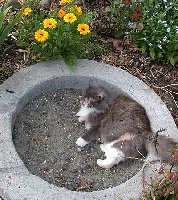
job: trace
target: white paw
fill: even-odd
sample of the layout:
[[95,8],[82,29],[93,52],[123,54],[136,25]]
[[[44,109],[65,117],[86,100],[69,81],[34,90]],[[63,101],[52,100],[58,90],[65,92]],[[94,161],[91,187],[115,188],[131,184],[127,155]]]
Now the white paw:
[[104,160],[100,159],[97,159],[97,163],[100,167],[105,168],[107,168],[105,164],[104,165]]
[[80,117],[79,116],[78,121],[81,122],[85,121],[84,117]]
[[76,142],[76,143],[79,147],[83,147],[87,144],[89,143],[81,137],[79,137]]
[[114,161],[114,159],[107,159],[107,158],[103,160],[102,159],[98,159],[97,162],[98,165],[103,168],[108,169],[112,167],[116,164]]

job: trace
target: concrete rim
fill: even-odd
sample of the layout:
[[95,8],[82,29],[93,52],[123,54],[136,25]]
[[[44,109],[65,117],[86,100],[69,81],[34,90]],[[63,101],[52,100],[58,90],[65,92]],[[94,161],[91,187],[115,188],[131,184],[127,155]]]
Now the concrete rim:
[[[68,68],[65,63],[61,61],[43,62],[37,64],[24,69],[22,69],[11,77],[0,86],[0,170],[0,194],[4,199],[19,200],[25,199],[36,200],[58,200],[56,199],[65,200],[71,199],[72,200],[96,200],[105,199],[109,200],[120,199],[140,199],[142,188],[142,182],[141,171],[133,177],[124,183],[116,187],[94,192],[78,192],[70,191],[64,188],[60,188],[50,184],[38,177],[30,173],[26,168],[16,152],[15,148],[12,141],[12,132],[13,124],[16,115],[27,102],[42,92],[61,87],[83,88],[87,86],[87,81],[91,78],[106,82],[107,83],[114,88],[121,88],[123,92],[127,94],[141,104],[146,110],[151,123],[152,129],[155,132],[163,127],[167,131],[161,132],[178,141],[178,131],[173,119],[168,109],[158,96],[145,84],[140,80],[120,68],[115,68],[109,65],[93,61],[83,60],[79,60],[77,70],[73,72],[68,70]],[[148,155],[146,162],[154,159],[154,155]],[[153,172],[149,172],[149,176],[154,175]],[[14,91],[13,94],[6,91]]]

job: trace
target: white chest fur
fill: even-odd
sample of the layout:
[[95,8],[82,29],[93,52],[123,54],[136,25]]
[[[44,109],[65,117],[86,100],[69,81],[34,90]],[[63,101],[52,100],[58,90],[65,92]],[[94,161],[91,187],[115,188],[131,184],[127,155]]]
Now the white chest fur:
[[96,112],[97,111],[96,108],[91,107],[93,108],[86,107],[82,105],[79,111],[76,115],[76,116],[81,117],[85,117],[93,112]]
[[93,108],[86,107],[88,106],[81,105],[81,107],[79,111],[76,115],[77,117],[78,115],[78,121],[81,122],[85,122],[85,127],[88,131],[91,127],[91,125],[89,120],[88,119],[89,114],[96,112],[98,112],[96,108],[92,107]]

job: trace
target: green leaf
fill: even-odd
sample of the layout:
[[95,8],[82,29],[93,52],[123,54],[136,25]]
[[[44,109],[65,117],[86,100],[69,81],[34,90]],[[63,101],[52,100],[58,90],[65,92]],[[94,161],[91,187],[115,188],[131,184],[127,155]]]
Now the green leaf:
[[22,8],[18,13],[15,18],[14,18],[12,22],[9,23],[3,31],[1,35],[0,36],[0,46],[1,46],[7,36],[12,30],[15,25],[19,20],[21,17],[23,13],[24,8]]
[[123,1],[119,0],[114,0],[113,4],[114,2],[114,6],[115,5],[119,4]]
[[167,200],[176,200],[177,199],[176,195],[172,194],[173,195],[169,195],[167,198]]
[[105,12],[110,13],[111,12],[111,8],[112,7],[108,6],[105,8]]
[[169,56],[168,58],[171,64],[174,65],[175,65],[175,58],[174,60],[173,56]]
[[121,30],[117,30],[115,34],[115,37],[119,38],[120,37],[124,35],[125,34],[125,30],[119,29]]
[[11,6],[7,8],[3,11],[0,11],[0,30],[1,30],[4,18],[7,14],[11,8]]
[[9,7],[2,11],[4,14],[4,15],[8,15],[7,14],[12,7],[11,5],[10,7]]
[[3,12],[1,12],[0,15],[0,30],[1,30],[4,18],[5,17]]
[[147,49],[147,46],[144,42],[141,46],[142,53],[145,53]]
[[151,48],[150,51],[150,57],[153,59],[155,59],[155,52],[153,48]]

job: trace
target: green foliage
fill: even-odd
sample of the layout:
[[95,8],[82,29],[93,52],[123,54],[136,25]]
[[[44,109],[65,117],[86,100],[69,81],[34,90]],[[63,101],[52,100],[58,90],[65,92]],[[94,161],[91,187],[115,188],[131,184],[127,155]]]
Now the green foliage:
[[[5,19],[7,16],[9,14],[10,17],[12,15],[10,14],[9,13],[10,12],[12,7],[6,7],[8,8],[4,9],[4,4],[0,9],[0,46],[1,46],[8,35],[12,30],[15,25],[20,19],[22,15],[23,11],[23,9],[20,10],[17,14],[11,21],[7,23],[7,21],[5,24]],[[4,2],[5,4],[5,1]]]
[[[45,60],[63,59],[67,63],[71,69],[75,69],[77,59],[82,57],[84,55],[85,49],[88,43],[89,39],[94,35],[90,34],[92,33],[83,35],[77,30],[78,24],[90,24],[92,17],[92,12],[83,12],[82,15],[77,15],[76,11],[71,11],[71,7],[75,5],[75,2],[68,3],[67,5],[48,11],[40,9],[38,7],[39,2],[34,0],[32,4],[29,0],[25,7],[31,8],[32,12],[25,16],[24,16],[22,21],[18,28],[17,37],[17,45],[29,51],[32,60],[36,61]],[[72,12],[77,16],[77,20],[72,23],[66,22],[63,18],[58,16],[58,10],[63,9],[67,14]],[[48,32],[48,39],[43,42],[36,40],[34,36],[36,31],[40,30],[38,29],[42,29]],[[57,22],[57,26],[54,28],[44,28],[43,20],[49,18],[53,18]]]
[[124,34],[127,28],[127,26],[129,19],[129,10],[127,9],[127,5],[124,4],[123,5],[121,0],[117,1],[116,0],[112,2],[110,6],[108,6],[105,8],[105,12],[107,16],[109,23],[111,24],[113,23],[117,25],[115,32],[116,37],[119,37]]
[[169,169],[166,167],[161,166],[159,170],[158,171],[159,176],[158,180],[154,180],[152,179],[151,183],[150,183],[147,185],[145,185],[145,189],[143,192],[143,194],[142,199],[145,200],[162,200],[160,199],[169,200],[174,200],[178,199],[178,169],[176,166],[170,169]]
[[[115,1],[110,1],[110,5],[105,8],[104,12],[106,19],[106,23],[109,23],[109,25],[112,30],[113,36],[117,38],[118,38],[126,34],[128,34],[128,32],[130,29],[130,22],[135,19],[132,19],[132,15],[135,11],[138,5],[139,4],[137,0],[133,2],[132,2],[125,0],[113,0]],[[141,11],[136,11],[137,16],[138,14]],[[143,18],[140,15],[136,17]]]
[[132,40],[136,44],[141,48],[142,52],[149,52],[150,57],[153,59],[168,61],[173,65],[178,61],[178,8],[178,4],[177,0],[170,0],[172,1],[166,0],[146,0],[142,2],[143,6],[143,10],[142,11],[144,19],[139,22],[143,22],[143,28],[141,29],[134,27],[131,34]]

